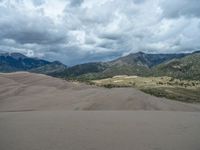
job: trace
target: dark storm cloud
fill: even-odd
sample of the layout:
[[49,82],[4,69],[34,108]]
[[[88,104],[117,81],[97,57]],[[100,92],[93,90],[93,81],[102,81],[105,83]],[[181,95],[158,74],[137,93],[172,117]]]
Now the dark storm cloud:
[[108,34],[109,33],[105,33],[99,36],[99,38],[101,38],[111,40],[116,40],[121,39],[119,38],[123,35],[114,33]]
[[45,0],[33,0],[33,4],[36,6],[39,6],[45,3]]
[[133,52],[141,51],[150,52],[157,52],[161,53],[166,52],[179,52],[192,51],[200,49],[200,0],[110,0],[37,0],[0,0],[0,50],[5,51],[14,51],[21,52],[30,56],[41,57],[51,60],[59,60],[69,65],[93,61],[109,60],[113,58]]
[[168,0],[161,2],[161,6],[163,9],[164,16],[172,18],[181,17],[179,16],[196,17],[200,17],[200,1],[198,0],[175,0],[171,1],[173,0],[166,1]]
[[70,5],[73,6],[80,6],[83,2],[85,0],[70,0]]

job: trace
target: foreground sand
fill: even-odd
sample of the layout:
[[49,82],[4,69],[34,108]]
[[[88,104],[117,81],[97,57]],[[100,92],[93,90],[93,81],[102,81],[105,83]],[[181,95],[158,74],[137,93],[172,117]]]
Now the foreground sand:
[[[133,88],[126,88],[108,89],[91,86],[79,83],[68,82],[43,75],[20,72],[22,73],[0,74],[0,150],[200,150],[200,108],[198,104],[188,104],[151,96]],[[83,110],[94,110],[92,111],[81,111]]]
[[200,113],[194,112],[189,112],[145,111],[100,111],[102,112],[94,111],[37,111],[35,112],[8,112],[0,113],[0,149],[3,150],[200,150]]

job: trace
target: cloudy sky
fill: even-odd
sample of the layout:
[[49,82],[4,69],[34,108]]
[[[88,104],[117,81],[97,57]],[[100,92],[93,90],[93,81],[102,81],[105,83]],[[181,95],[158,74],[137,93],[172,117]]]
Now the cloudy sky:
[[200,50],[200,0],[0,0],[0,51],[11,52],[20,52],[29,56],[35,57],[39,57],[50,60],[58,60],[68,65],[93,61],[104,61],[108,60],[131,53],[141,51],[152,53],[190,52],[191,51]]

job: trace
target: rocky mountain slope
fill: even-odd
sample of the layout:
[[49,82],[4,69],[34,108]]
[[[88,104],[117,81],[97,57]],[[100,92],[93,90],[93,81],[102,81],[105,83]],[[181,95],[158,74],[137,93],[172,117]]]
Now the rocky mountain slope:
[[154,76],[161,76],[166,75],[164,76],[169,76],[180,79],[185,79],[200,80],[200,53],[195,53],[193,54],[180,59],[175,59],[159,65],[152,69],[154,70],[152,71]]
[[20,53],[0,53],[0,72],[8,72],[23,71],[27,71],[40,73],[45,74],[52,74],[58,72],[64,71],[65,68],[66,70],[66,66],[63,64],[59,62],[55,61],[56,62],[51,62],[41,59],[28,57]]
[[[157,70],[155,74],[154,71],[155,71],[153,68],[158,65],[171,61],[175,59],[180,59],[186,56],[191,55],[190,53],[186,54],[147,54],[142,52],[138,52],[138,53],[128,55],[109,62],[99,63],[90,63],[79,65],[78,65],[68,68],[69,72],[63,75],[67,78],[73,78],[73,77],[80,80],[87,80],[104,78],[111,77],[117,75],[129,75],[148,76],[152,76],[156,75],[158,71]],[[75,70],[76,74],[71,70]]]

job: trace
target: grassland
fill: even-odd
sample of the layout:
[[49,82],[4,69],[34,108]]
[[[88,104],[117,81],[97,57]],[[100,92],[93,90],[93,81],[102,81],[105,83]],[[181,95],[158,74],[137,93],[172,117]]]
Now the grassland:
[[120,87],[133,87],[137,88],[146,93],[156,96],[161,97],[165,97],[174,100],[193,103],[199,103],[200,101],[200,81],[186,80],[181,80],[170,77],[165,76],[161,77],[148,77],[128,76],[113,76],[115,77],[104,79],[91,81],[91,83],[92,83],[98,86],[102,86],[107,88]]

